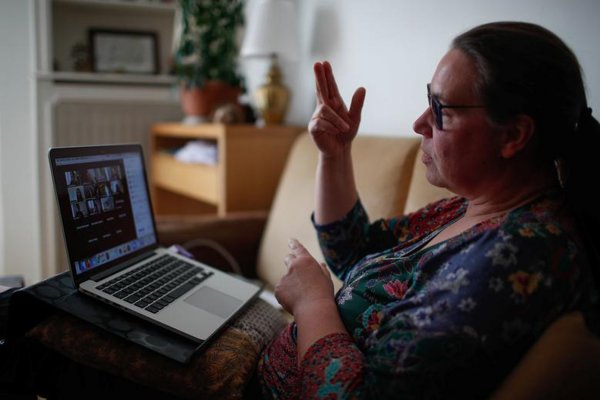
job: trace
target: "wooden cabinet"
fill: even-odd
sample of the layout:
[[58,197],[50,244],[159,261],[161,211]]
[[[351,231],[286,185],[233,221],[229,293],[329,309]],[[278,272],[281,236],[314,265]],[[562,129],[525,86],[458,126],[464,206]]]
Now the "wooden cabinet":
[[[232,125],[214,124],[186,125],[175,123],[162,123],[153,125],[151,141],[151,173],[150,180],[155,214],[189,214],[216,213],[223,215],[232,211],[268,210],[270,206],[291,146],[298,134],[306,128],[287,126],[270,126],[259,128],[252,125]],[[217,161],[215,165],[183,163],[173,158],[173,150],[181,147],[191,140],[203,140],[214,144],[217,149]]]

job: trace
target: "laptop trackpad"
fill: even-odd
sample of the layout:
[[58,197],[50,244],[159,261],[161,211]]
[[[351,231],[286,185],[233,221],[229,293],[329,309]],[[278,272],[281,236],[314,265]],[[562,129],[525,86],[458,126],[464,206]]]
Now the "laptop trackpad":
[[222,292],[207,286],[203,286],[184,300],[187,303],[225,319],[232,315],[243,302]]

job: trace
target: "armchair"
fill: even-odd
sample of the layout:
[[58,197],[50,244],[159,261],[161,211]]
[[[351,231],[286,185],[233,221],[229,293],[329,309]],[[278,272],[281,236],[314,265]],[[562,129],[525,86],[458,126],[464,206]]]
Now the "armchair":
[[[283,259],[287,251],[287,240],[292,237],[297,238],[318,259],[321,254],[309,217],[314,203],[314,179],[317,154],[309,136],[305,134],[299,137],[293,147],[269,213],[260,212],[233,214],[224,218],[210,217],[161,217],[156,221],[162,244],[184,243],[193,244],[196,238],[217,242],[234,255],[244,275],[259,278],[272,288],[284,273]],[[581,314],[573,313],[561,318],[548,328],[545,333],[493,395],[492,399],[600,398],[600,381],[593,376],[600,368],[600,340],[587,330]],[[363,204],[372,218],[391,216],[413,211],[432,201],[450,195],[448,191],[433,187],[426,182],[423,165],[417,157],[419,150],[419,140],[415,138],[399,138],[358,136],[355,140],[353,151],[356,180]],[[213,247],[191,245],[190,249],[199,260],[225,267],[230,264]]]

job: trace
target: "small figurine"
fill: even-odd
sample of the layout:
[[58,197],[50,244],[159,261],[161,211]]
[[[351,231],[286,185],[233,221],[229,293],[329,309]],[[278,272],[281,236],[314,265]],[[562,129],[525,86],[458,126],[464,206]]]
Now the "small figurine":
[[74,62],[73,67],[74,70],[80,72],[90,72],[92,71],[89,51],[88,46],[82,43],[76,43],[73,47],[70,55]]
[[216,108],[213,114],[212,120],[214,123],[231,124],[240,124],[245,122],[244,112],[240,105],[232,103],[226,103]]

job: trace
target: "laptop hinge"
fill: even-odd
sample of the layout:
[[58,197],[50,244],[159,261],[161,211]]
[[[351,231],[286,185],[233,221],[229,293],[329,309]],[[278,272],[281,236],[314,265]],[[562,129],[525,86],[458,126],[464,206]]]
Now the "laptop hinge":
[[147,253],[133,258],[123,263],[116,266],[112,267],[107,270],[91,276],[89,279],[95,281],[99,281],[122,270],[127,268],[136,263],[148,258],[155,256],[158,253],[154,252],[150,252],[152,253]]

